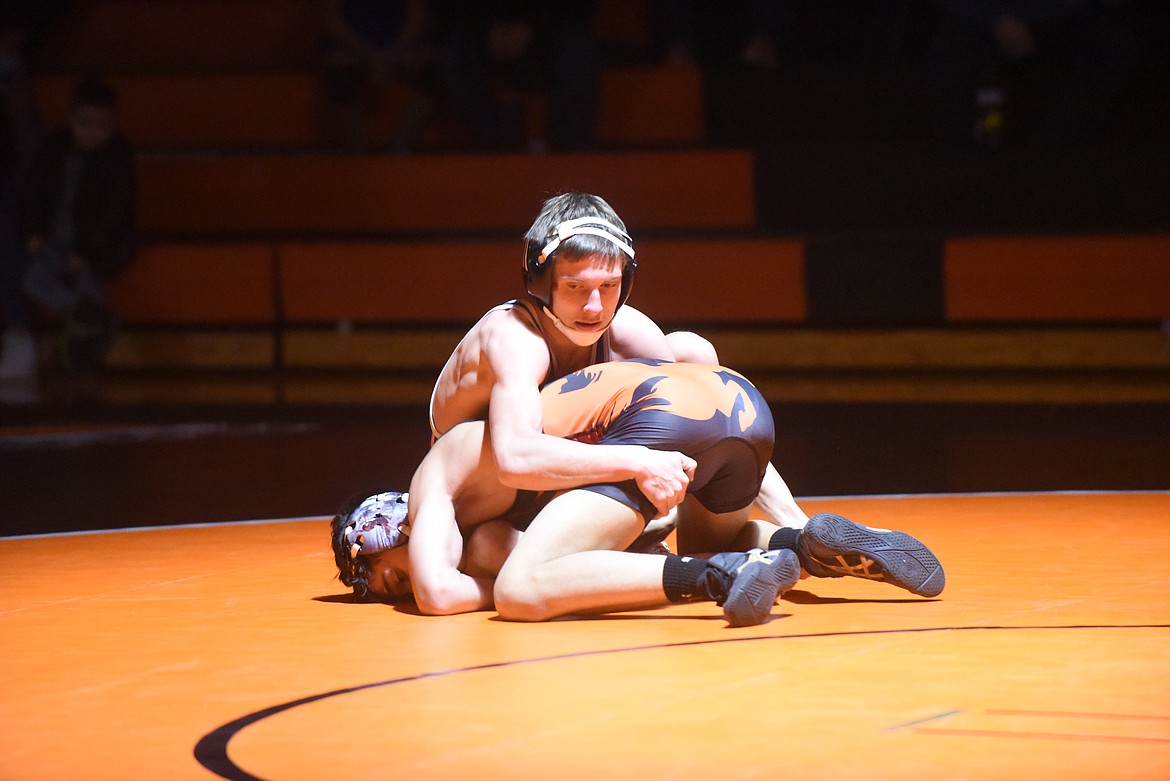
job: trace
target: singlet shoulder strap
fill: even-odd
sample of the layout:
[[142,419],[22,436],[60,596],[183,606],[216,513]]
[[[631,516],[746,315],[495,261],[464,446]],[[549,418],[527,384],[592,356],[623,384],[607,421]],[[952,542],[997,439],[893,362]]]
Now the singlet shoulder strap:
[[[540,318],[537,314],[536,304],[528,300],[519,299],[509,303],[515,308],[522,310],[530,319],[533,325],[541,335],[545,342],[548,349],[549,359],[549,370],[541,384],[542,388],[553,381],[559,379],[568,373],[558,360],[552,349]],[[613,357],[610,340],[610,332],[607,330],[594,346],[591,364],[598,364],[611,361]]]
[[[521,299],[514,299],[494,306],[480,317],[480,322],[492,313],[500,311],[517,310],[523,314],[543,337],[544,335],[540,320],[532,303]],[[444,433],[439,431],[435,420],[434,403],[439,381],[447,367],[454,358],[455,352],[453,351],[437,378],[432,390],[428,406],[428,415],[432,438],[432,444]],[[549,349],[550,371],[541,386],[557,376],[553,374],[555,357]]]
[[613,360],[613,353],[610,343],[610,331],[607,330],[598,341],[595,346],[595,353],[593,363],[596,364],[606,363]]
[[524,314],[536,329],[543,334],[543,330],[534,304],[528,300],[520,299],[515,299],[495,308],[498,309],[508,308],[518,310]]
[[509,303],[512,307],[524,313],[545,342],[549,357],[549,369],[545,377],[540,384],[542,388],[550,382],[561,377],[561,368],[551,347],[541,319],[538,314],[535,303],[525,299],[517,299]]

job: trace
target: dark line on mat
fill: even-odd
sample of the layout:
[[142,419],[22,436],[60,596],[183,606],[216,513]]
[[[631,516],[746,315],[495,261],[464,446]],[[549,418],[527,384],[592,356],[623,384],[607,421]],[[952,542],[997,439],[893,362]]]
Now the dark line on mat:
[[[1170,624],[1136,624],[1128,625],[995,626],[973,626],[853,631],[715,639],[580,652],[482,664],[448,670],[436,671],[344,688],[305,697],[259,710],[219,726],[203,736],[194,747],[194,757],[206,769],[230,781],[266,781],[240,768],[228,755],[228,744],[234,736],[247,727],[271,716],[325,699],[375,688],[470,672],[569,659],[640,651],[731,643],[818,638],[975,631],[1163,629],[1170,629]],[[923,728],[914,731],[943,731]],[[1010,735],[1014,733],[993,733],[999,735]]]

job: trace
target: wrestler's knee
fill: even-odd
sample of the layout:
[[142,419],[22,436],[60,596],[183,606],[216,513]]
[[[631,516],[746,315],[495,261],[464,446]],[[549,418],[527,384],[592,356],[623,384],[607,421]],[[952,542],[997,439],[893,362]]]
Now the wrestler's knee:
[[714,345],[707,339],[691,331],[675,331],[666,335],[667,340],[676,361],[680,362],[715,365],[719,364],[718,355]]

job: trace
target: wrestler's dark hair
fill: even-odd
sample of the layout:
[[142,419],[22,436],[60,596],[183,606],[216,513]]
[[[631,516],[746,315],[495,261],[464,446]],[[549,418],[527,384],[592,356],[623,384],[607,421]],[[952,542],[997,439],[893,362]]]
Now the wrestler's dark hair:
[[363,557],[351,557],[346,536],[346,529],[349,524],[353,513],[368,497],[380,492],[376,491],[356,494],[346,499],[338,513],[333,518],[331,524],[331,543],[338,572],[337,577],[346,586],[352,588],[355,596],[362,600],[368,599],[368,585],[370,574],[369,568]]
[[621,260],[622,284],[618,306],[623,305],[629,297],[637,270],[632,240],[624,224],[610,205],[599,196],[577,192],[566,192],[545,201],[536,219],[525,235],[525,251],[521,275],[528,292],[545,306],[550,308],[554,281],[552,270],[554,258],[573,260],[594,256]]
[[[603,198],[591,194],[576,192],[565,192],[545,201],[539,214],[525,235],[525,241],[541,246],[556,236],[557,226],[572,220],[587,217],[595,217],[616,227],[624,234],[628,233],[625,225],[615,211]],[[598,236],[583,234],[570,237],[564,241],[558,250],[559,256],[574,258],[601,255],[627,261],[627,256],[610,241]]]

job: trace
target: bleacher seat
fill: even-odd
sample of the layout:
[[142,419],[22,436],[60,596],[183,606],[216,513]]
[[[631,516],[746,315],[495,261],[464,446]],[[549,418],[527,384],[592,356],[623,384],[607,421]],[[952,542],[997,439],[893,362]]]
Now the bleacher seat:
[[[142,255],[110,289],[111,301],[125,317],[125,332],[110,357],[118,399],[419,402],[462,330],[490,306],[518,292],[520,239],[545,197],[567,189],[598,192],[613,204],[635,235],[641,265],[632,303],[668,327],[691,327],[711,337],[725,363],[749,370],[768,394],[805,399],[1144,400],[1170,398],[1170,350],[1158,324],[1170,319],[1170,234],[912,236],[915,278],[940,279],[937,328],[810,324],[810,244],[832,229],[862,238],[839,246],[894,246],[898,236],[945,227],[953,196],[990,163],[984,158],[904,142],[927,134],[917,107],[922,96],[903,64],[870,74],[864,61],[838,67],[833,80],[817,62],[769,73],[658,67],[631,61],[604,70],[598,133],[603,149],[583,154],[338,154],[317,70],[322,19],[318,0],[81,0],[42,52],[35,88],[46,120],[61,121],[77,74],[98,69],[119,91],[124,128],[139,149],[140,221],[145,239]],[[647,51],[652,37],[645,2],[603,0],[597,30],[608,45]],[[1013,218],[1038,202],[1007,154],[992,166],[1021,208],[993,207]],[[392,125],[410,92],[400,84],[375,107],[371,141]],[[1105,156],[1061,180],[1072,193],[1114,168]],[[841,290],[858,282],[840,278],[824,289]],[[1131,224],[1150,225],[1155,205]],[[536,122],[543,107],[536,97],[529,120]],[[1137,190],[1132,203],[1154,203]],[[351,372],[340,386],[329,374]],[[145,375],[174,371],[174,380]]]

